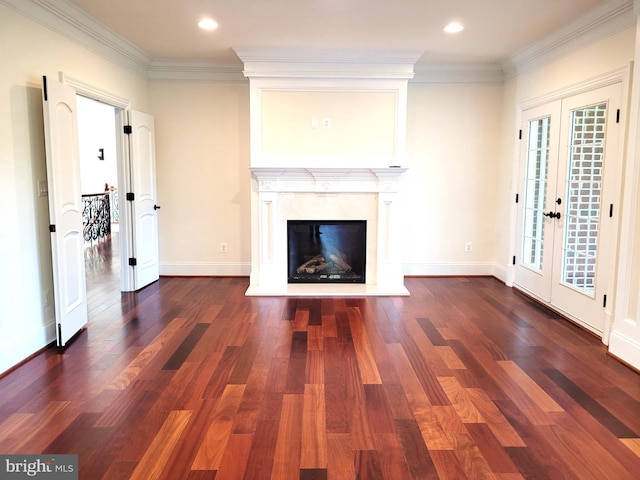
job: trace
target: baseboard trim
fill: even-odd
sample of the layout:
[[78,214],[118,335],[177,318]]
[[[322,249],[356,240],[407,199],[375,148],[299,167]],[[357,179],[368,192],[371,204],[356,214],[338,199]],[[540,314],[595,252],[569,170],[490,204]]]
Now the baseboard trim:
[[251,271],[251,263],[233,263],[165,263],[160,265],[160,275],[163,276],[249,276]]
[[50,345],[56,339],[55,328],[55,320],[43,326],[6,345],[0,345],[0,348],[3,353],[0,359],[0,378],[35,356]]
[[[491,262],[480,262],[476,263],[404,263],[403,272],[405,276],[492,276],[506,283],[506,267]],[[164,263],[160,265],[160,275],[165,276],[251,276],[251,263],[202,263],[198,263]]]
[[403,271],[406,276],[493,276],[505,283],[506,277],[506,267],[497,264],[488,262],[479,262],[477,263],[405,263],[403,266]]
[[618,360],[622,363],[635,370],[640,372],[640,343],[632,338],[617,331],[614,329],[611,333],[609,343],[609,354]]

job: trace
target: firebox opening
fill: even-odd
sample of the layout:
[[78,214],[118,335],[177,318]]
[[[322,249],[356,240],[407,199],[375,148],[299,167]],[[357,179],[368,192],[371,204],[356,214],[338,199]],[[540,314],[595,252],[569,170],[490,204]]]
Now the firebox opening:
[[366,220],[288,220],[287,225],[288,251],[288,283],[365,283],[366,249]]

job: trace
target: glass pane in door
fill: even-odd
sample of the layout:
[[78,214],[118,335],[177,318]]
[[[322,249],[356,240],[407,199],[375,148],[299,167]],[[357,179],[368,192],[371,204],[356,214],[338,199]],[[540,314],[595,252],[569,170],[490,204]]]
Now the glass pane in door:
[[544,237],[544,212],[546,197],[549,148],[550,116],[529,121],[528,132],[528,140],[526,158],[525,191],[524,197],[523,218],[522,252],[521,256],[523,265],[536,270],[540,271],[542,268]]
[[566,189],[565,223],[562,264],[562,281],[587,294],[593,295],[595,289],[598,231],[599,227],[603,174],[604,148],[607,104],[603,103],[571,111],[571,135],[569,143]]

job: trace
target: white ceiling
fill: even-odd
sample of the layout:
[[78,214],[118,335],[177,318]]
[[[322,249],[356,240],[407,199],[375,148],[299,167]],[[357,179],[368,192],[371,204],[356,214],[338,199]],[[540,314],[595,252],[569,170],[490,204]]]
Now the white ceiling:
[[[227,61],[238,61],[233,48],[287,48],[393,50],[415,50],[424,52],[421,62],[446,63],[501,63],[523,48],[548,35],[589,11],[612,0],[393,0],[244,0],[69,0],[94,18],[137,46],[153,59]],[[220,25],[216,31],[206,32],[196,28],[196,22],[206,16],[214,18]],[[458,20],[467,27],[462,33],[452,36],[444,33],[441,28],[451,20]]]

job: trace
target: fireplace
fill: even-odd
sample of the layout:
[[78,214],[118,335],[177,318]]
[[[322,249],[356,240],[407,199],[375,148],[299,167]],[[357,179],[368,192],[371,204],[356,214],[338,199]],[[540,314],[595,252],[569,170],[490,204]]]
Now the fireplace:
[[[331,296],[410,295],[404,284],[402,254],[405,210],[402,205],[401,177],[405,171],[407,100],[407,83],[413,76],[413,65],[423,53],[418,51],[364,51],[243,48],[235,51],[244,64],[243,72],[250,82],[251,256],[251,274],[246,295]],[[362,256],[352,253],[351,246],[339,245],[336,258],[345,264],[336,270],[329,269],[324,251],[316,245],[328,243],[331,228],[344,227],[354,220],[363,220],[358,238],[364,245],[357,248]],[[288,252],[289,235],[297,236],[301,252]],[[320,225],[317,238],[313,221]],[[310,221],[313,231],[309,239],[309,225]]]
[[365,283],[366,247],[366,220],[287,220],[288,283]]
[[[254,202],[252,206],[252,270],[246,295],[257,296],[271,295],[316,296],[407,295],[402,267],[402,243],[401,208],[399,196],[399,179],[405,169],[396,167],[375,169],[353,168],[289,168],[251,167],[253,182]],[[317,254],[308,247],[302,257],[292,261],[287,246],[291,228],[309,243],[329,243],[329,227],[352,225],[358,220],[363,232],[357,235],[365,247],[359,249],[363,256],[353,255],[351,247],[340,246],[338,250],[348,257],[344,260],[355,271],[361,263],[363,272],[357,282],[345,275],[337,279],[327,279],[320,277],[291,279],[291,265],[296,269]],[[319,225],[319,239],[315,238],[315,224]],[[309,239],[309,224],[314,226]]]

